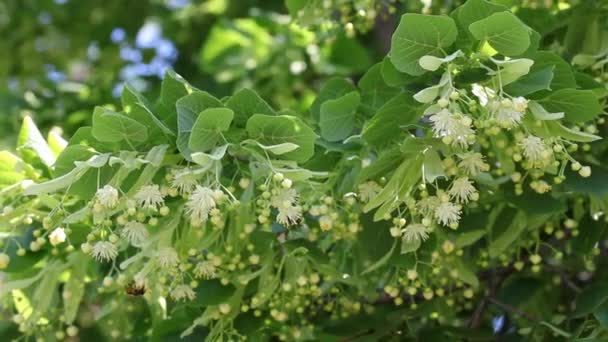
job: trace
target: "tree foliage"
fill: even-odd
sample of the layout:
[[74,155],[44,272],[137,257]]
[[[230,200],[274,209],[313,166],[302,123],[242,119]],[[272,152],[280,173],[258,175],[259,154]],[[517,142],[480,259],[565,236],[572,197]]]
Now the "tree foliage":
[[[232,19],[229,12],[212,11],[214,1],[179,9],[182,16],[205,8],[218,19],[208,29],[196,63],[213,81],[184,77],[166,67],[159,85],[149,79],[149,89],[129,84],[114,90],[115,100],[107,100],[116,78],[104,84],[105,92],[67,140],[56,130],[41,129],[26,115],[16,137],[17,149],[0,152],[0,299],[4,316],[0,328],[2,338],[162,341],[181,339],[216,341],[250,340],[347,341],[523,340],[596,341],[607,339],[608,288],[603,258],[608,198],[605,132],[608,28],[602,26],[608,9],[595,2],[544,7],[506,6],[505,1],[469,0],[453,8],[424,7],[419,14],[395,4],[385,7],[374,1],[353,1],[347,6],[309,0],[285,1],[285,9],[292,17],[265,12]],[[370,50],[364,35],[380,17],[397,15],[386,50]],[[323,19],[318,13],[337,13],[341,21],[356,12],[361,18],[338,30],[335,17]]]

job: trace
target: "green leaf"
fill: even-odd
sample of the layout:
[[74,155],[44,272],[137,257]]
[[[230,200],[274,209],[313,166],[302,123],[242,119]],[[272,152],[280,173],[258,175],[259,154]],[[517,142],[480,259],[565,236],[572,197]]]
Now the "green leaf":
[[525,192],[524,194],[518,195],[508,192],[506,195],[506,200],[530,216],[546,214],[557,214],[566,210],[566,206],[563,200],[552,196],[549,194],[539,194],[532,192]]
[[524,53],[530,45],[530,31],[528,27],[519,20],[516,16],[509,12],[505,11],[492,14],[488,17],[477,21],[469,25],[469,30],[477,40],[486,41],[497,51],[506,56],[515,56]]
[[363,129],[362,134],[363,139],[370,144],[376,146],[383,146],[392,142],[402,136],[401,133],[405,130],[406,126],[416,123],[422,115],[421,106],[415,101],[410,93],[401,93],[396,95],[384,104],[371,119],[367,121]]
[[320,117],[321,106],[325,101],[339,98],[353,91],[356,91],[356,88],[350,80],[343,78],[332,78],[325,82],[322,86],[317,96],[311,106],[310,109],[312,116],[318,121]]
[[130,144],[137,142],[145,142],[148,138],[148,131],[146,126],[122,114],[117,113],[103,107],[97,106],[94,111],[92,122],[92,133],[94,138],[102,142],[116,142],[125,141]]
[[177,122],[178,120],[177,115],[176,102],[181,98],[189,94],[192,90],[192,88],[184,78],[180,75],[169,69],[165,74],[165,75],[161,84],[161,89],[159,101],[157,108],[159,116],[164,125],[173,131],[177,131]]
[[576,123],[588,121],[593,119],[603,112],[598,100],[593,91],[588,90],[562,89],[554,92],[551,92],[549,96],[539,101],[543,106],[546,109],[551,112],[565,112],[565,120]]
[[26,162],[31,163],[37,158],[46,166],[50,166],[54,164],[55,160],[55,156],[44,138],[30,116],[25,116],[17,139],[17,148],[20,155]]
[[402,72],[396,69],[388,56],[383,59],[383,61],[381,64],[381,74],[385,83],[389,86],[394,87],[398,87],[409,83],[415,80],[415,77]]
[[319,124],[321,131],[321,136],[326,140],[332,142],[343,140],[349,136],[354,128],[356,111],[360,101],[360,96],[358,92],[354,91],[334,100],[327,100],[321,105],[320,120]]
[[454,245],[458,248],[462,248],[473,244],[487,234],[486,230],[482,229],[475,230],[469,231],[457,234],[456,238],[454,241]]
[[608,179],[608,169],[600,165],[593,165],[590,177],[584,178],[580,177],[576,172],[566,172],[566,179],[564,182],[565,190],[594,195],[600,197],[604,197],[608,192],[608,182],[605,181]]
[[363,72],[369,68],[373,62],[369,48],[362,44],[360,40],[353,37],[349,37],[343,30],[334,35],[334,39],[322,45],[321,54],[325,56],[330,65],[329,71],[338,74],[358,74]]
[[551,83],[554,76],[553,71],[555,66],[546,66],[537,70],[533,71],[521,77],[514,82],[507,85],[503,88],[504,91],[512,96],[524,96],[543,90],[551,90]]
[[232,284],[224,285],[217,279],[207,280],[201,281],[199,285],[196,289],[196,297],[193,302],[195,304],[198,306],[203,306],[218,305],[225,302],[233,295],[236,289]]
[[191,152],[188,145],[190,140],[190,134],[199,114],[209,108],[223,107],[222,103],[217,99],[208,93],[201,91],[196,91],[188,95],[179,99],[175,105],[177,109],[177,127],[178,131],[177,146],[184,157],[189,158]]
[[174,132],[169,128],[153,113],[152,106],[143,95],[132,88],[129,84],[125,84],[121,97],[124,113],[129,117],[146,126],[148,130],[149,136],[156,138],[161,136],[165,137],[166,143],[175,136]]
[[608,303],[604,301],[600,306],[596,308],[593,312],[594,317],[595,317],[604,329],[608,329]]
[[[531,68],[531,73],[535,73],[548,67],[553,67],[553,76],[549,88],[554,91],[569,88],[576,88],[576,81],[571,66],[563,59],[558,55],[549,51],[538,51],[532,54],[526,56],[534,60],[534,64]],[[547,92],[542,92],[543,96],[549,93]]]
[[374,115],[378,109],[399,92],[399,89],[387,85],[384,80],[381,73],[382,63],[378,63],[370,68],[362,77],[358,83],[358,87],[360,88],[361,96],[361,104],[360,109],[363,114],[367,116]]
[[458,46],[468,46],[472,45],[474,39],[469,30],[469,25],[490,16],[491,15],[498,12],[503,12],[509,10],[506,6],[488,1],[484,0],[469,0],[454,10],[451,15],[455,20],[458,27]]
[[404,155],[400,150],[400,146],[396,145],[390,148],[383,150],[376,160],[367,166],[362,168],[357,178],[356,183],[360,183],[371,179],[375,179],[395,169],[402,161]]
[[26,178],[22,170],[27,165],[18,157],[7,151],[0,151],[0,189],[1,189],[7,186],[12,185]]
[[581,72],[575,72],[575,77],[577,84],[577,88],[594,91],[599,98],[605,98],[608,94],[608,89],[604,87],[604,85],[594,78],[592,74]]
[[193,126],[190,134],[189,149],[194,152],[203,152],[211,149],[216,146],[221,137],[221,132],[228,130],[232,121],[234,116],[234,112],[227,108],[210,108],[201,112]]
[[235,93],[234,95],[229,98],[225,105],[234,111],[234,122],[239,127],[243,127],[250,117],[255,114],[259,114],[276,115],[275,111],[254,91],[250,89],[244,88]]
[[459,259],[454,266],[458,273],[458,278],[465,283],[468,284],[474,288],[479,288],[479,281],[475,273],[466,263]]
[[602,281],[598,281],[584,288],[582,292],[577,295],[576,302],[576,308],[573,317],[581,317],[586,315],[592,312],[601,305],[607,301],[608,297],[608,283]]
[[381,258],[361,272],[361,275],[364,275],[370,273],[386,264],[390,259],[393,254],[396,247],[397,243],[398,240],[395,239],[393,244],[389,251]]
[[579,255],[588,255],[597,244],[606,230],[606,223],[599,220],[595,220],[587,214],[580,220],[578,229],[580,233],[576,236],[572,236],[571,244],[572,250]]
[[454,20],[446,16],[435,16],[409,13],[403,15],[397,28],[392,37],[391,44],[390,55],[391,61],[397,70],[404,72],[411,75],[422,75],[425,71],[419,64],[419,59],[425,55],[438,56],[445,56],[443,49],[453,44],[457,36],[457,28]]
[[490,257],[494,258],[497,257],[507,250],[508,247],[516,241],[521,233],[525,230],[526,226],[526,215],[522,212],[517,212],[511,223],[504,232],[498,236],[493,237],[493,239],[490,244],[488,248]]
[[276,116],[259,114],[254,114],[247,122],[246,129],[250,137],[257,140],[264,145],[277,145],[285,143],[292,143],[298,145],[299,149],[284,154],[283,157],[302,163],[306,161],[312,157],[314,153],[314,143],[317,137],[313,130],[309,127],[298,117],[287,115]]
[[308,4],[308,0],[285,0],[285,4],[288,10],[290,15],[295,18],[296,17],[298,12],[302,9]]

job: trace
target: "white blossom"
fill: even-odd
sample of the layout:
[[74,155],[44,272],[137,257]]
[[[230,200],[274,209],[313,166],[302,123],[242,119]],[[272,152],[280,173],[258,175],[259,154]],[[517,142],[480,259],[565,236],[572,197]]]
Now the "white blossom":
[[403,240],[407,242],[420,241],[425,241],[428,237],[428,228],[422,224],[411,224],[407,226],[402,230],[402,236]]
[[469,143],[469,136],[473,135],[474,131],[470,127],[472,121],[468,116],[456,115],[450,112],[446,109],[443,109],[429,117],[429,119],[433,125],[432,129],[435,137],[444,138],[449,138],[450,144],[453,146],[458,146],[465,149]]
[[196,296],[196,294],[189,285],[182,284],[177,286],[172,290],[170,294],[171,298],[177,301],[186,299],[189,300],[193,300]]
[[125,224],[121,232],[121,236],[125,238],[132,245],[137,247],[142,246],[144,242],[148,239],[149,233],[144,224],[136,221],[130,221]]
[[173,177],[171,181],[171,186],[177,189],[181,195],[189,194],[195,189],[198,183],[197,176],[191,169],[187,168],[185,169],[175,170],[171,173]]
[[459,203],[468,203],[468,201],[477,197],[477,191],[472,182],[466,177],[462,177],[453,181],[452,185],[449,191],[449,195],[453,198]]
[[110,185],[105,185],[104,187],[97,190],[96,195],[96,199],[98,204],[105,208],[109,209],[113,209],[118,205],[119,201],[119,195],[118,190]]
[[435,217],[440,224],[444,225],[457,224],[460,219],[461,211],[461,206],[450,202],[442,202],[435,210]]
[[298,195],[295,189],[291,188],[281,188],[271,197],[271,205],[278,209],[285,206],[289,206],[296,203],[298,199]]
[[152,208],[156,209],[164,204],[163,196],[158,185],[154,184],[155,185],[148,185],[141,187],[135,195],[134,198],[137,202],[139,206],[147,209]]
[[363,183],[358,186],[359,194],[359,198],[360,198],[362,202],[367,202],[375,197],[382,189],[376,182],[372,181],[368,181],[368,182]]
[[208,219],[210,211],[215,208],[216,204],[216,198],[214,190],[209,188],[200,186],[196,186],[196,188],[191,195],[186,205],[186,209],[190,216],[191,222],[204,222]]
[[517,97],[512,100],[514,109],[519,112],[525,112],[528,106],[528,100],[523,97],[519,96],[521,97]]
[[92,257],[98,261],[108,261],[114,259],[118,254],[116,246],[112,243],[108,241],[97,241],[93,246],[91,253]]
[[470,176],[475,176],[481,172],[489,171],[489,165],[484,162],[482,153],[475,152],[468,152],[460,155],[461,160],[458,165],[458,166],[464,173]]
[[441,202],[438,197],[434,196],[429,196],[427,197],[422,199],[415,204],[417,208],[424,216],[428,216],[433,214]]
[[293,225],[299,222],[302,215],[300,206],[281,206],[277,215],[277,222],[281,224],[286,226]]
[[51,245],[55,246],[64,242],[65,241],[67,237],[64,228],[59,227],[57,228],[56,228],[49,234],[49,238],[48,238]]
[[527,160],[531,163],[533,167],[542,167],[547,165],[550,161],[553,155],[552,149],[543,142],[541,138],[531,135],[521,140],[520,145],[523,151],[523,154]]
[[502,101],[494,100],[491,107],[494,111],[495,118],[499,124],[503,127],[508,128],[512,128],[521,123],[523,117],[527,108],[528,101],[522,97],[518,97],[513,99],[503,99]]
[[169,247],[162,247],[157,253],[157,260],[160,267],[165,268],[173,268],[177,266],[179,262],[179,258],[177,252],[173,248]]
[[512,108],[506,108],[501,106],[497,111],[495,117],[496,121],[503,127],[508,128],[512,128],[518,125],[522,120],[524,113],[516,110]]
[[212,262],[208,261],[204,261],[197,263],[193,271],[195,276],[198,278],[209,279],[216,277],[216,269]]

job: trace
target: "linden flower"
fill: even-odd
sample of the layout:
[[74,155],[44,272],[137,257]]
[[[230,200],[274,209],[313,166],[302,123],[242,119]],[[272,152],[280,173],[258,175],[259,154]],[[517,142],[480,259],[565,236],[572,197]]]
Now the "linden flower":
[[277,222],[281,224],[286,226],[293,225],[299,222],[302,216],[301,209],[299,206],[295,206],[289,205],[291,206],[281,206],[277,215]]
[[215,193],[212,189],[205,187],[200,186],[196,186],[196,188],[190,197],[186,205],[186,209],[190,216],[191,222],[204,222],[208,219],[210,211],[215,208],[216,204],[216,197]]
[[177,252],[173,248],[169,247],[162,247],[157,253],[157,260],[160,267],[165,268],[172,268],[176,267],[179,262],[179,258]]
[[521,97],[517,97],[512,100],[514,110],[518,111],[519,112],[525,112],[528,106],[528,100],[523,97],[519,96]]
[[428,237],[428,228],[422,224],[411,224],[407,226],[402,230],[402,239],[407,242],[420,241],[425,241]]
[[178,301],[186,299],[188,300],[192,300],[196,297],[196,293],[194,292],[190,286],[184,284],[176,286],[171,292],[170,295],[174,300]]
[[445,225],[457,224],[460,219],[461,211],[461,206],[450,202],[442,202],[435,210],[434,216],[440,224]]
[[106,208],[111,209],[115,208],[118,204],[119,200],[119,195],[118,190],[110,185],[106,185],[102,188],[97,190],[96,195],[97,203],[102,206]]
[[430,116],[429,120],[433,123],[433,132],[437,135],[443,136],[444,135],[451,130],[458,124],[457,120],[453,117],[452,113],[446,109],[442,109],[442,110],[438,112],[431,116]]
[[427,197],[422,199],[416,203],[416,206],[421,213],[425,216],[427,216],[432,215],[435,211],[435,209],[439,206],[441,202],[438,197],[434,196],[429,196]]
[[55,246],[62,243],[66,240],[67,237],[64,228],[59,227],[55,229],[49,234],[49,241],[51,245]]
[[284,207],[286,203],[290,205],[297,202],[298,196],[297,192],[292,188],[281,188],[273,196],[271,200],[271,205],[278,208]]
[[458,146],[465,149],[469,143],[469,136],[473,136],[474,132],[470,127],[472,121],[468,116],[457,115],[453,114],[446,109],[443,109],[428,118],[434,124],[432,129],[435,137],[446,138],[445,142],[450,144],[453,146]]
[[149,233],[144,224],[136,221],[131,221],[126,223],[121,232],[121,236],[125,238],[131,245],[138,247],[142,245],[148,239]]
[[114,259],[118,254],[116,246],[112,243],[108,241],[99,241],[94,244],[92,249],[91,254],[94,259],[98,261],[108,261]]
[[197,263],[193,271],[194,275],[198,278],[209,279],[216,277],[216,269],[212,262],[208,261],[205,261]]
[[358,188],[359,192],[359,196],[362,202],[367,202],[376,196],[382,189],[376,182],[372,181],[367,182],[359,185]]
[[152,208],[156,209],[164,204],[163,196],[158,185],[154,184],[155,185],[148,185],[141,187],[134,197],[137,202],[141,207],[146,208]]
[[461,159],[458,165],[459,168],[469,176],[475,176],[481,172],[489,171],[489,165],[484,162],[482,154],[477,152],[469,152],[459,155]]
[[333,225],[333,221],[331,217],[327,215],[326,215],[319,217],[319,225],[322,231],[328,231],[332,229]]
[[181,195],[189,194],[195,189],[198,183],[196,175],[188,167],[187,169],[177,170],[173,170],[172,173],[173,178],[171,182],[171,186],[177,189]]
[[500,126],[507,128],[512,128],[521,123],[523,117],[526,112],[518,111],[511,107],[507,108],[500,106],[495,116],[495,118]]
[[449,195],[453,198],[459,203],[468,203],[469,200],[477,198],[478,194],[476,189],[471,181],[466,177],[462,177],[453,181],[452,185],[449,191]]
[[533,167],[541,167],[546,166],[551,159],[553,154],[551,149],[543,142],[541,138],[531,135],[521,140],[520,145],[523,151],[523,154]]

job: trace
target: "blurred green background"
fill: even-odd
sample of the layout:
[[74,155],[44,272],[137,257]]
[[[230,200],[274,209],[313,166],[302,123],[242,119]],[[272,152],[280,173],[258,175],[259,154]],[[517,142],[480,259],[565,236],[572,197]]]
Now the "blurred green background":
[[[348,33],[339,23],[349,19],[338,14],[336,23],[331,26],[332,18],[324,18],[314,31],[292,24],[284,0],[212,0],[206,1],[170,0],[125,1],[119,0],[93,1],[58,0],[5,0],[0,3],[0,116],[0,146],[10,149],[22,117],[30,114],[40,127],[46,130],[52,125],[60,125],[67,136],[86,123],[94,105],[117,103],[124,81],[153,98],[157,90],[160,78],[168,68],[173,68],[197,87],[221,96],[231,93],[234,88],[253,87],[273,104],[298,110],[312,100],[314,83],[327,75],[353,75],[364,71],[383,54],[383,47],[375,44],[374,33],[367,29]],[[360,8],[372,8],[385,5],[377,1],[357,1]],[[367,24],[358,23],[357,28],[373,26],[374,17],[370,16]],[[364,19],[354,7],[345,9]]]

